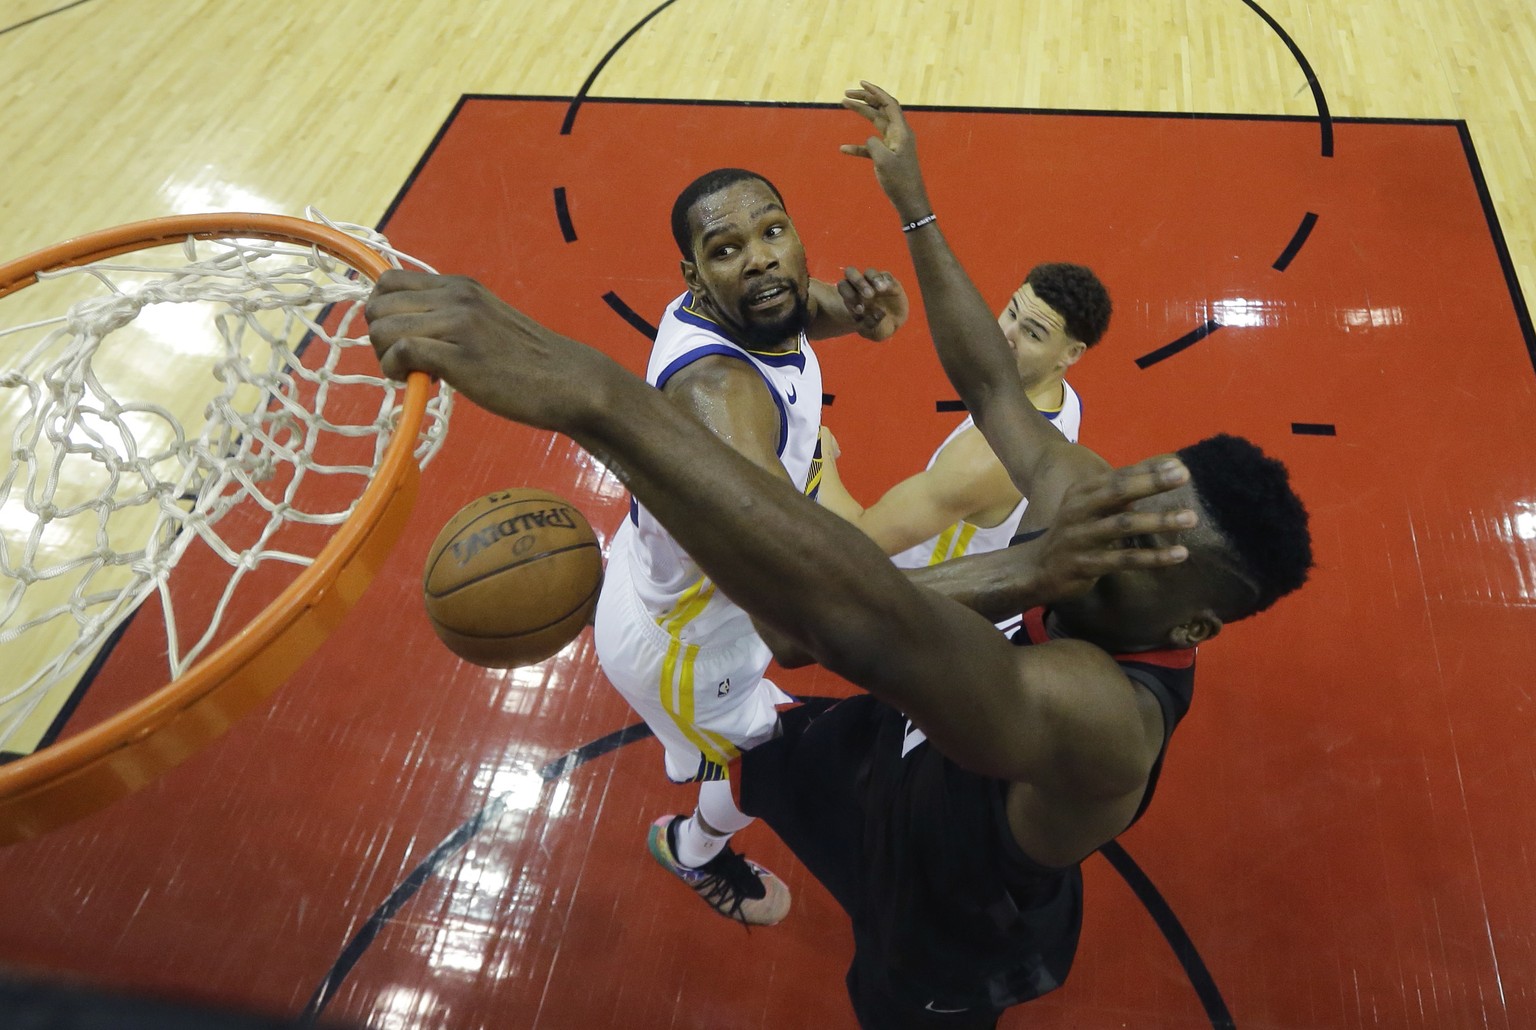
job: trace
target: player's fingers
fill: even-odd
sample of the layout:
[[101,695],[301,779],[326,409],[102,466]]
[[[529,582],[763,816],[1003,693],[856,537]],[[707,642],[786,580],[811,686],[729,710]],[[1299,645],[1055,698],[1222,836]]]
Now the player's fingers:
[[389,269],[382,274],[375,284],[375,292],[388,293],[399,291],[427,289],[436,287],[443,277],[432,273],[399,269]]
[[1084,535],[1103,541],[1136,539],[1164,533],[1173,533],[1193,528],[1198,524],[1198,516],[1193,509],[1179,508],[1159,511],[1121,511],[1087,524],[1083,528]]
[[873,123],[878,118],[878,112],[868,101],[866,97],[854,91],[850,91],[841,102],[841,106],[860,115]]
[[892,95],[882,88],[875,84],[866,80],[860,80],[860,92],[867,95],[867,102],[876,107],[893,107],[899,110],[899,104]]
[[1086,577],[1096,577],[1127,570],[1164,568],[1179,564],[1187,560],[1189,551],[1182,544],[1165,546],[1096,551],[1084,556],[1079,563],[1079,573]]
[[1093,511],[1111,511],[1123,508],[1136,501],[1173,490],[1188,481],[1188,471],[1178,459],[1171,455],[1162,455],[1133,465],[1112,470],[1086,490],[1082,500]]
[[840,145],[840,152],[847,155],[869,159],[871,156],[869,151],[866,147],[857,145]]
[[845,279],[836,284],[837,290],[846,308],[856,317],[864,315],[865,311],[863,299],[856,286]]
[[400,270],[391,270],[382,275],[365,303],[364,312],[371,326],[382,320],[406,314],[444,312],[476,302],[482,289],[468,278]]
[[446,361],[452,349],[451,345],[438,340],[419,337],[401,337],[386,343],[375,341],[374,345],[383,373],[390,378],[403,381],[411,372],[420,371],[439,378],[448,378],[451,384],[453,379],[445,374]]
[[1123,513],[1064,530],[1083,574],[1101,575],[1117,569],[1154,567],[1181,562],[1187,557],[1187,549],[1177,541],[1177,534],[1194,526],[1198,519],[1189,508],[1166,512]]
[[897,127],[899,131],[905,132],[905,122],[903,109],[897,99],[882,88],[867,81],[861,80],[861,91],[864,95],[864,103],[874,109],[893,126]]
[[875,297],[877,291],[872,281],[865,274],[855,267],[849,266],[844,268],[844,281],[862,297],[866,299],[871,299]]

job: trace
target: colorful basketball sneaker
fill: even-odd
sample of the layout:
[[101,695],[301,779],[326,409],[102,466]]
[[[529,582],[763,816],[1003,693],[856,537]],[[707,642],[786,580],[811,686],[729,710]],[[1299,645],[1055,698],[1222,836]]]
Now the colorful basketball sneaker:
[[790,893],[786,885],[770,871],[736,853],[728,845],[710,861],[698,868],[685,867],[676,860],[676,826],[685,816],[663,816],[653,824],[648,835],[648,848],[658,863],[689,886],[720,914],[745,924],[766,926],[778,923],[787,916],[790,906]]

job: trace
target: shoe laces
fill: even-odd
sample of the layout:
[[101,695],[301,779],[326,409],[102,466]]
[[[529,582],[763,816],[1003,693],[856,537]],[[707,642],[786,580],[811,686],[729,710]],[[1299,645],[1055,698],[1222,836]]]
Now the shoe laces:
[[697,870],[706,876],[696,884],[694,889],[716,908],[740,919],[740,911],[744,901],[765,899],[767,891],[760,877],[742,856],[728,847]]

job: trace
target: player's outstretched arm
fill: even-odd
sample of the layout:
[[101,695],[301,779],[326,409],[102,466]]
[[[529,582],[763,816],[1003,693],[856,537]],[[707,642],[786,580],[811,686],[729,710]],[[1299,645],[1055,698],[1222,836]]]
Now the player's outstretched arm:
[[814,279],[810,281],[810,323],[807,333],[814,341],[855,333],[874,341],[888,340],[906,321],[909,311],[909,301],[900,282],[889,272],[872,269],[862,271],[847,266],[843,279],[835,283]]
[[[1017,505],[1021,497],[1004,468],[979,434],[968,432],[944,447],[930,467],[894,485],[871,505],[850,515],[831,504],[825,505],[849,518],[887,554],[892,556],[942,533],[960,521],[995,515],[1000,520]],[[824,472],[823,490],[827,489],[827,478]]]
[[[468,279],[393,271],[382,276],[367,307],[373,344],[386,374],[399,378],[416,369],[438,376],[493,413],[570,436],[614,470],[725,593],[760,621],[795,642],[824,666],[908,712],[954,760],[989,774],[1028,779],[1057,761],[1023,719],[1053,720],[1047,681],[1021,668],[1020,657],[988,621],[939,595],[910,585],[871,542],[845,521],[821,509],[786,483],[726,445],[699,420],[605,356],[543,327]],[[1034,661],[1093,662],[1092,650],[1043,646]]]
[[993,314],[947,244],[937,219],[921,224],[933,211],[918,161],[916,140],[897,100],[880,87],[863,81],[860,88],[848,90],[843,105],[867,119],[876,131],[864,144],[842,146],[843,153],[871,159],[878,180],[904,226],[914,226],[905,235],[916,270],[931,335],[943,366],[986,439],[1022,493],[1030,498],[1034,522],[1042,525],[1054,511],[1062,492],[1075,476],[1107,468],[1093,453],[1071,446],[1031,404],[1019,378],[1010,349]]

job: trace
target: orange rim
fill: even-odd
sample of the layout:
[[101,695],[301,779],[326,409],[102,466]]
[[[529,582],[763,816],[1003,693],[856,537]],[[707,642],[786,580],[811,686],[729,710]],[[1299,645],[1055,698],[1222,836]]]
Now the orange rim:
[[[378,572],[404,527],[420,480],[414,451],[431,387],[427,375],[413,372],[406,383],[401,417],[378,469],[352,513],[303,572],[246,626],[170,684],[108,719],[33,754],[0,767],[0,845],[26,839],[87,815],[138,789],[198,751],[272,693],[320,646]],[[38,273],[86,264],[128,252],[193,238],[239,237],[316,246],[375,280],[390,267],[377,251],[337,229],[287,216],[249,213],[218,213],[169,217],[130,224],[70,240],[0,266],[0,298],[36,282]]]

